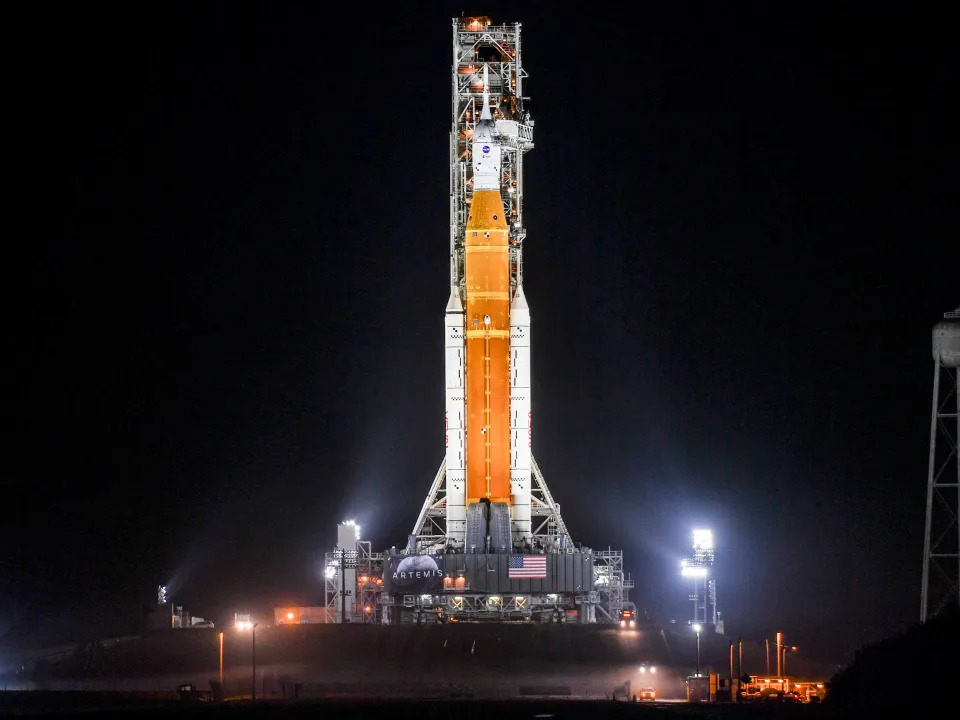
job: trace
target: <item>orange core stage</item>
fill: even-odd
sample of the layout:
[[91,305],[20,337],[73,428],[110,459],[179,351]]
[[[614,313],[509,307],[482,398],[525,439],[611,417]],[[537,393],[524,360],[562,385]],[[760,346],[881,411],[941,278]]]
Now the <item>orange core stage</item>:
[[466,333],[466,446],[466,501],[468,505],[487,499],[493,503],[510,503],[510,418],[509,352],[510,336],[509,313],[510,293],[508,227],[504,217],[504,206],[498,190],[476,190],[473,195],[466,228],[465,249],[466,301],[465,313]]

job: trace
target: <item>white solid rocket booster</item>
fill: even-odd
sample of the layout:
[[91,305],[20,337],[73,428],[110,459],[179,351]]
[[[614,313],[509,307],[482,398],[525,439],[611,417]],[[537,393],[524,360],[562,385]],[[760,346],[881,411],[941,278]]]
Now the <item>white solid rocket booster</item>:
[[449,540],[462,544],[464,540],[466,513],[465,503],[466,497],[464,431],[465,427],[464,344],[464,311],[457,288],[453,285],[445,313],[445,375],[446,397],[445,410],[446,454],[446,532]]
[[511,452],[511,523],[514,542],[521,542],[531,535],[531,467],[532,427],[530,361],[530,315],[523,291],[522,284],[518,284],[510,309],[510,396]]

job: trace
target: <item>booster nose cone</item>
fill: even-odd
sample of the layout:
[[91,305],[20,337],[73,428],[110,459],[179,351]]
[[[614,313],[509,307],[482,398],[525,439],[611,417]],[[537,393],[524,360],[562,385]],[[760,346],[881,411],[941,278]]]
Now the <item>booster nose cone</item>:
[[456,286],[451,286],[451,292],[445,312],[450,313],[460,313],[464,312],[462,304],[460,300],[459,294]]
[[514,299],[511,306],[511,311],[524,311],[528,312],[529,308],[523,290],[522,284],[519,284]]
[[530,320],[529,308],[523,290],[522,284],[519,284],[515,296],[511,304],[510,311],[511,325],[520,324],[529,324]]

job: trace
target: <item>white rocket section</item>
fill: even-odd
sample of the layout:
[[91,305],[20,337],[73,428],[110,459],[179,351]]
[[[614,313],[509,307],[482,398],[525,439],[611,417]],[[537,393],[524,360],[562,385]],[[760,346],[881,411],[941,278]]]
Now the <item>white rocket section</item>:
[[501,150],[496,135],[496,131],[489,105],[488,76],[488,68],[484,64],[484,78],[483,107],[480,121],[474,130],[472,146],[473,174],[473,190],[501,190]]
[[464,311],[457,288],[453,285],[445,314],[445,371],[446,401],[445,405],[446,459],[446,533],[448,541],[463,546],[466,517],[465,498],[465,389],[464,366],[465,356],[464,321]]
[[511,462],[512,532],[514,541],[530,538],[531,532],[531,451],[532,443],[530,314],[521,283],[518,288],[510,309],[510,372]]

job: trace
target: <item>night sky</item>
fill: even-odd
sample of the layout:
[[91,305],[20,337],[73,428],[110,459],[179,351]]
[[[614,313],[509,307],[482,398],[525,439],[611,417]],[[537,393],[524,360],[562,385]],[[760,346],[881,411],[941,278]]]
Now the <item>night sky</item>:
[[842,664],[863,644],[905,629],[918,619],[932,374],[930,328],[960,301],[957,249],[956,116],[948,112],[958,67],[945,18],[913,4],[887,10],[855,3],[640,3],[628,12],[561,5],[416,3],[395,13],[349,3],[327,18],[316,3],[166,3],[139,5],[33,3],[7,18],[8,222],[5,237],[4,508],[0,531],[0,642],[40,643],[132,628],[160,583],[193,613],[224,624],[233,612],[291,603],[322,604],[319,566],[341,520],[355,518],[376,550],[404,543],[443,456],[443,313],[448,295],[448,146],[452,16],[486,13],[497,23],[520,21],[536,147],[526,157],[525,291],[532,313],[534,453],[577,543],[622,549],[636,588],[630,597],[658,623],[685,622],[692,612],[679,568],[694,526],[713,527],[717,544],[718,603],[730,635],[764,639],[779,630],[813,659]]

